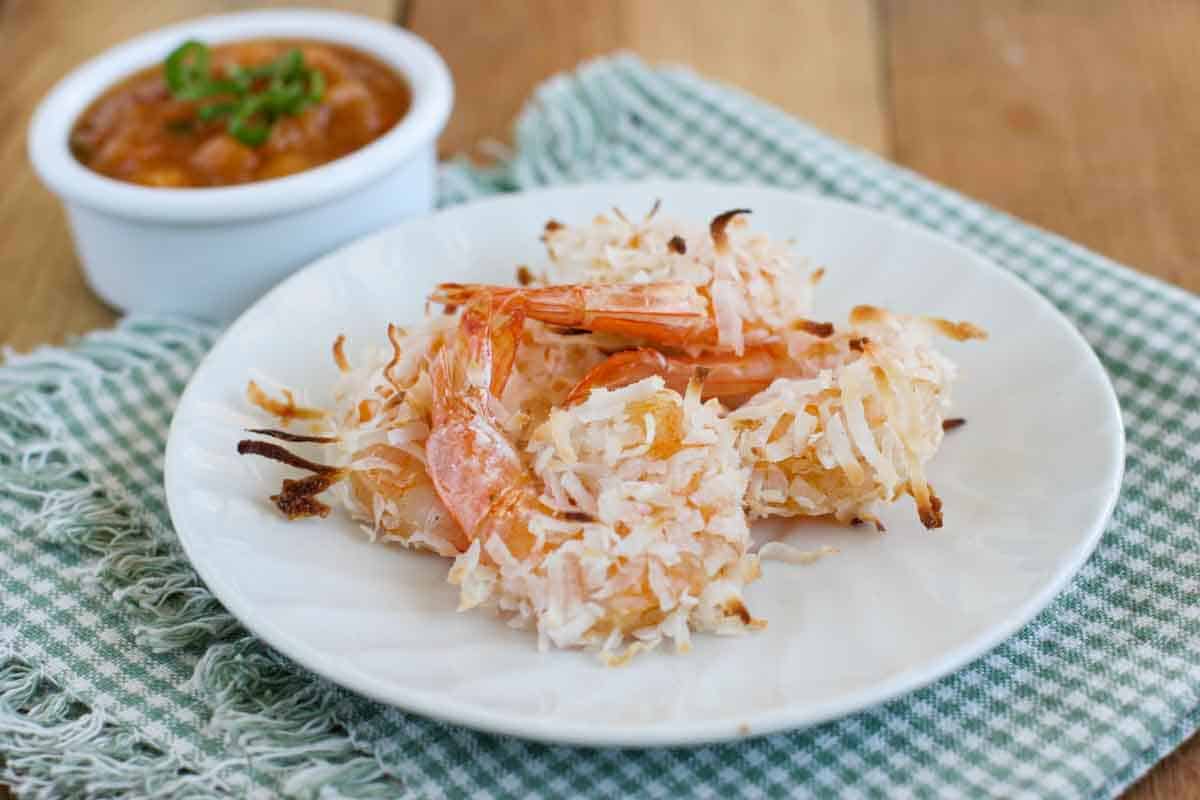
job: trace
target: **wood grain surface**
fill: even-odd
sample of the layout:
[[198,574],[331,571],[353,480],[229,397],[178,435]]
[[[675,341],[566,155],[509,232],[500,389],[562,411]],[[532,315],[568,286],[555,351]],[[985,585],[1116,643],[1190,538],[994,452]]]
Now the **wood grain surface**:
[[[1200,105],[1194,101],[1200,62],[1200,3],[1132,0],[754,0],[736,5],[720,0],[407,0],[351,0],[304,4],[344,7],[406,24],[440,49],[455,76],[456,109],[441,143],[442,154],[476,153],[479,141],[509,139],[509,124],[537,82],[584,59],[626,49],[649,60],[679,62],[760,96],[832,133],[1148,273],[1200,290],[1200,182],[1193,180],[1200,157]],[[25,159],[25,126],[37,100],[72,66],[135,33],[190,16],[279,3],[232,0],[164,0],[151,4],[112,0],[0,0],[0,69],[10,82],[0,94],[0,173],[7,179],[0,206],[0,343],[24,350],[113,322],[116,315],[92,296],[81,279],[61,210],[38,183]],[[1137,800],[1200,798],[1200,738],[1194,738],[1126,793]]]
[[1196,102],[1200,63],[1200,2],[1027,2],[896,0],[886,3],[893,158],[938,181],[1082,243],[1121,262],[1200,292],[1200,185],[1196,180],[1200,156],[1200,103]]
[[876,5],[868,0],[755,3],[737,9],[722,0],[601,0],[494,2],[467,0],[410,0],[406,24],[436,46],[452,68],[457,92],[455,113],[440,143],[443,154],[470,152],[482,139],[506,139],[509,126],[533,87],[546,78],[594,56],[625,50],[653,60],[689,64],[712,78],[744,88],[794,114],[805,116],[831,133],[881,153],[888,151],[888,127],[883,58]]

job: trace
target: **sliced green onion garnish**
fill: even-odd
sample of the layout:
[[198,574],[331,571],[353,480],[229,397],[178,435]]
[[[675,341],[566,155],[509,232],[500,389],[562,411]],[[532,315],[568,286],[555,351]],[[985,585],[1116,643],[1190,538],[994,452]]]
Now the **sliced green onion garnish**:
[[282,115],[295,115],[321,100],[324,94],[325,82],[323,73],[306,65],[301,50],[292,48],[270,63],[253,67],[233,66],[219,79],[211,68],[211,52],[206,44],[189,39],[167,57],[165,68],[167,85],[176,98],[189,101],[215,100],[198,108],[197,117],[203,121],[226,119],[228,133],[242,143],[253,147],[265,142],[275,121]]
[[180,99],[193,100],[202,98],[208,94],[210,79],[210,52],[207,46],[197,40],[188,40],[169,55],[166,61],[166,77],[168,85],[174,95]]

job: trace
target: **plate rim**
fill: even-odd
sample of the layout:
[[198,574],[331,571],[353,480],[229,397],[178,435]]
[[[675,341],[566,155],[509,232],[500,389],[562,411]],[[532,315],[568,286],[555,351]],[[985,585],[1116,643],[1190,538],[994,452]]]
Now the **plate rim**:
[[[652,179],[577,183],[488,196],[403,220],[351,241],[310,262],[265,293],[221,333],[193,371],[173,413],[164,454],[164,488],[172,526],[189,563],[222,606],[250,632],[306,670],[375,701],[431,719],[484,732],[550,744],[626,748],[693,746],[756,738],[778,732],[808,728],[889,702],[960,670],[1003,643],[1028,624],[1064,590],[1094,552],[1114,512],[1123,483],[1126,457],[1126,433],[1119,401],[1110,375],[1082,333],[1052,302],[1017,275],[962,244],[916,222],[863,205],[815,193],[762,184],[693,180]],[[1107,478],[1105,505],[1046,584],[1001,621],[948,651],[925,666],[903,670],[890,678],[831,701],[801,706],[785,705],[736,718],[681,722],[606,725],[601,729],[586,723],[520,716],[493,710],[431,692],[395,686],[385,693],[381,682],[345,663],[340,670],[326,655],[272,625],[194,553],[190,535],[178,523],[172,488],[180,460],[179,412],[213,364],[215,356],[262,306],[354,248],[395,235],[397,231],[480,207],[523,204],[563,194],[644,191],[651,197],[657,187],[669,192],[754,191],[831,206],[903,229],[906,233],[950,248],[1008,283],[1040,307],[1085,351],[1090,369],[1099,373],[1108,412],[1115,423],[1115,435],[1109,442],[1109,455],[1113,463]]]

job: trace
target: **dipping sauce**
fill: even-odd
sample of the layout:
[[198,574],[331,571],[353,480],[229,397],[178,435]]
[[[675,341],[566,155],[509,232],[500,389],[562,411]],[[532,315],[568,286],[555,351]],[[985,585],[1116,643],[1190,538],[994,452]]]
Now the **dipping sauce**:
[[76,158],[90,169],[117,180],[154,187],[205,187],[234,185],[277,178],[310,169],[351,153],[383,135],[401,120],[411,104],[411,93],[402,76],[376,58],[346,46],[308,40],[251,40],[212,47],[210,68],[214,77],[225,78],[238,68],[263,67],[298,49],[306,66],[321,73],[325,83],[318,99],[298,113],[254,121],[259,125],[269,125],[269,133],[257,145],[249,145],[230,134],[227,119],[202,119],[202,109],[216,104],[222,99],[182,100],[172,93],[162,64],[138,72],[109,89],[82,113],[71,132],[70,147]]

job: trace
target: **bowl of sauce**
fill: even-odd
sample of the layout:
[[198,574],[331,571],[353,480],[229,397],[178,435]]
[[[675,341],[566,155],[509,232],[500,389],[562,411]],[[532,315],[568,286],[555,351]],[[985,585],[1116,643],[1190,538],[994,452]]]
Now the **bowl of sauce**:
[[[208,82],[197,91],[181,80],[170,86],[167,64],[151,66],[117,83],[89,105],[74,123],[69,142],[73,155],[88,168],[114,179],[147,186],[172,188],[226,186],[273,179],[308,170],[350,154],[382,136],[407,114],[412,95],[402,75],[375,57],[351,47],[310,40],[259,39],[210,47],[194,39],[176,49],[178,73],[186,66],[181,60],[189,55],[207,62]],[[265,109],[234,119],[240,109],[252,107],[273,90],[285,93],[278,112],[268,113]]]
[[126,311],[177,312],[220,321],[229,320],[292,271],[339,245],[406,216],[430,211],[434,202],[437,139],[448,117],[454,91],[444,62],[426,43],[404,30],[348,13],[291,10],[227,14],[164,28],[115,47],[67,75],[42,101],[29,126],[29,155],[42,181],[62,199],[85,275],[93,289],[109,304]]

